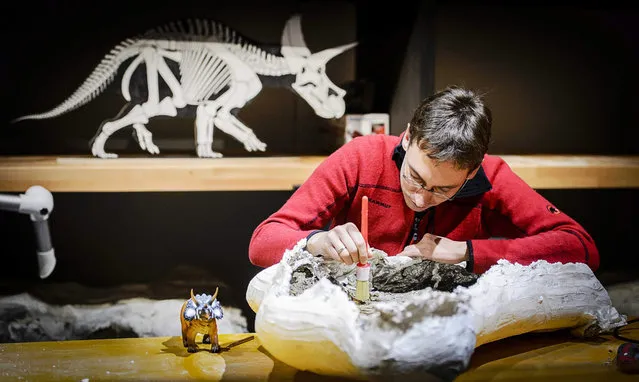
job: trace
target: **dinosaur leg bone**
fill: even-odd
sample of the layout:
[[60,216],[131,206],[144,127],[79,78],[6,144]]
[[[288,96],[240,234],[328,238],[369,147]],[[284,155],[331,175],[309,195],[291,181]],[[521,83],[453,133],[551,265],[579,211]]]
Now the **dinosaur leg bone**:
[[229,112],[236,108],[241,108],[246,104],[248,100],[252,99],[261,88],[261,84],[256,80],[237,83],[230,89],[216,100],[205,104],[205,108],[208,113],[214,116],[214,124],[220,129],[244,144],[246,151],[265,151],[266,144],[258,139],[252,130]]
[[148,123],[148,119],[141,105],[135,105],[124,117],[111,121],[106,122],[101,125],[95,137],[93,138],[91,151],[94,156],[105,159],[118,158],[117,154],[105,152],[105,144],[107,140],[113,133],[126,126],[133,124],[133,123],[144,124]]
[[[181,108],[186,106],[180,84],[164,60],[164,53],[172,59],[179,59],[180,55],[170,55],[169,52],[163,52],[153,49],[144,51],[144,57],[147,68],[147,80],[149,97],[147,102],[142,106],[149,117],[160,115],[174,116],[177,115],[176,108]],[[147,151],[152,154],[159,154],[160,150],[153,142],[151,132],[142,124],[137,123],[133,124],[134,130],[134,136],[142,149]],[[172,94],[171,98],[164,98],[158,105],[159,93],[158,74],[170,88]]]
[[[142,104],[134,106],[124,117],[104,123],[100,128],[92,144],[92,152],[94,156],[105,158],[117,158],[117,154],[105,152],[104,146],[108,138],[115,132],[126,126],[133,125],[134,133],[141,148],[153,154],[159,154],[159,148],[153,143],[151,134],[145,126],[151,117],[162,115],[177,116],[176,106],[173,99],[168,97],[159,102],[159,81],[158,70],[173,90],[176,86],[177,81],[166,64],[163,57],[153,48],[145,48],[141,54],[146,66],[146,76],[148,92],[148,100]],[[136,59],[129,69],[127,75],[138,64]],[[180,94],[178,98],[180,107],[185,106]],[[125,81],[128,86],[128,76]]]
[[134,130],[133,135],[135,139],[143,150],[147,151],[152,154],[159,154],[159,150],[158,146],[153,143],[152,138],[152,133],[146,128],[144,124],[138,123],[134,123],[133,126]]
[[244,144],[245,149],[250,152],[253,151],[265,151],[266,144],[258,139],[252,130],[227,111],[220,111],[215,117],[214,122],[217,127],[226,133],[232,136]]
[[214,100],[206,102],[198,106],[195,125],[196,129],[196,133],[197,153],[199,157],[221,157],[222,155],[212,150],[213,134],[215,126],[244,144],[247,151],[264,151],[266,144],[260,141],[251,130],[228,111],[234,108],[240,108],[246,104],[246,96],[252,97],[254,92],[260,86],[258,82],[254,86],[250,86],[251,81],[237,84],[233,87]]
[[[157,68],[158,72],[169,88],[171,90],[173,103],[178,109],[186,106],[186,103],[182,87],[179,81],[163,59],[161,58],[157,60]],[[161,55],[178,62],[181,58],[179,52],[160,51]]]
[[212,149],[214,126],[215,109],[211,108],[207,109],[204,104],[197,107],[195,124],[197,152],[198,157],[215,158],[223,157],[221,153],[213,151]]
[[135,106],[122,118],[107,122],[102,125],[92,143],[92,154],[98,157],[107,159],[112,158],[118,158],[117,154],[105,152],[105,143],[112,134],[124,127],[132,125],[138,134],[139,139],[141,131],[142,138],[138,142],[142,148],[152,153],[159,153],[159,149],[153,144],[150,133],[144,125],[148,123],[150,118],[159,115],[176,116],[177,112],[171,98],[167,97],[161,103],[153,105],[149,101],[144,104]]
[[151,105],[153,106],[159,104],[159,99],[158,68],[158,61],[161,61],[162,59],[153,48],[145,48],[142,53],[146,66],[146,72],[148,92],[148,99],[145,105]]
[[[141,149],[147,151],[152,154],[159,154],[160,151],[157,145],[154,144],[152,140],[152,133],[143,124],[135,123],[133,125],[134,130],[133,134]],[[148,113],[147,116],[149,118],[160,115],[165,116],[177,116],[177,110],[173,98],[167,97],[161,101],[157,108],[152,109],[152,113]],[[151,109],[151,108],[147,106],[147,110]]]

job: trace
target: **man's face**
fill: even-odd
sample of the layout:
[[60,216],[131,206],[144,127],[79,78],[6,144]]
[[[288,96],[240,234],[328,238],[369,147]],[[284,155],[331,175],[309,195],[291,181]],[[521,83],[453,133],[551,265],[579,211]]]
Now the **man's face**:
[[466,181],[474,176],[478,170],[471,171],[457,169],[451,162],[437,162],[428,157],[415,143],[409,144],[410,137],[407,131],[402,140],[402,145],[407,152],[400,170],[400,184],[406,204],[414,211],[419,212],[449,200],[462,188]]

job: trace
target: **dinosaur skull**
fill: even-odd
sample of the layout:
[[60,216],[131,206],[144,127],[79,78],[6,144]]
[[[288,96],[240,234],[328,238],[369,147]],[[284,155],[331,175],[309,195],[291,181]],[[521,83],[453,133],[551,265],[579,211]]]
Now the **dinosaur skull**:
[[314,110],[317,115],[323,118],[340,118],[345,112],[344,96],[346,92],[334,84],[326,74],[326,65],[331,59],[356,45],[356,43],[349,44],[327,49],[311,54],[303,38],[299,16],[293,16],[287,23],[282,36],[282,54],[295,77],[292,87]]

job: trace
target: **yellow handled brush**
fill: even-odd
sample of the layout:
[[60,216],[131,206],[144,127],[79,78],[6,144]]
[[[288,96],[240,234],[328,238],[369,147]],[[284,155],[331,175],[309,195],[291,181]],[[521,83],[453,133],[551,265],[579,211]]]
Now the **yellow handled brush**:
[[[370,264],[367,262],[363,264],[360,260],[357,265],[356,276],[356,293],[355,298],[360,301],[365,302],[370,300],[370,288],[369,284],[370,272]],[[368,196],[362,196],[361,223],[361,232],[366,244],[367,252],[369,248],[368,235]]]

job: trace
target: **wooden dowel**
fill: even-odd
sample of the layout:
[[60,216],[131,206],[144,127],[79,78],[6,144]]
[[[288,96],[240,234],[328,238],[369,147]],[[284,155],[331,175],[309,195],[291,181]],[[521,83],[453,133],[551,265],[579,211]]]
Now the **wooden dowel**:
[[367,248],[369,244],[368,239],[368,197],[363,195],[362,199],[361,220],[361,232],[366,244]]

